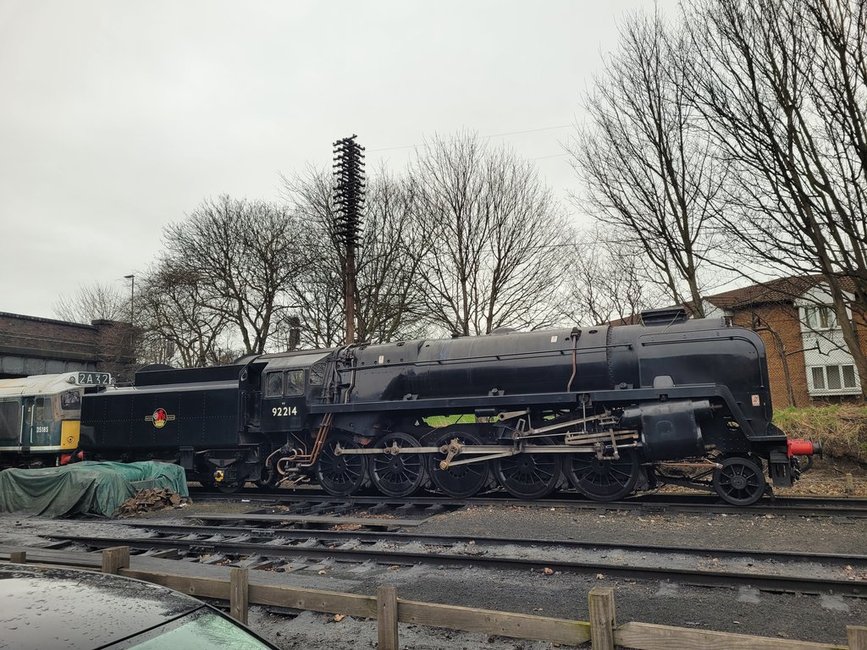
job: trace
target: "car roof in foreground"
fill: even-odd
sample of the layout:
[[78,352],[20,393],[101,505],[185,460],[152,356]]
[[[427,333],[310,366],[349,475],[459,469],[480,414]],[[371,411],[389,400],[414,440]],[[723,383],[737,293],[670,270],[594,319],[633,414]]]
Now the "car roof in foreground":
[[121,577],[93,572],[9,564],[0,566],[0,648],[70,648],[93,649],[115,642],[206,606],[199,601],[164,587]]

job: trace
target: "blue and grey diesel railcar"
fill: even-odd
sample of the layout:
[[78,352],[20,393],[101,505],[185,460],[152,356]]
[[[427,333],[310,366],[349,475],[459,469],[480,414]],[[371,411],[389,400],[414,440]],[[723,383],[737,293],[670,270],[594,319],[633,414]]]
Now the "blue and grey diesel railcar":
[[820,451],[812,442],[790,440],[774,425],[765,350],[759,335],[716,319],[687,320],[675,314],[649,314],[643,325],[560,329],[525,333],[501,332],[485,336],[353,345],[334,349],[251,356],[232,365],[212,368],[143,370],[136,375],[134,386],[84,396],[82,446],[90,456],[127,459],[164,458],[183,464],[191,479],[230,490],[249,481],[268,486],[286,480],[316,482],[330,495],[350,495],[370,484],[381,493],[400,499],[425,488],[460,499],[499,486],[518,498],[537,499],[567,485],[595,500],[616,500],[667,481],[713,490],[731,504],[748,505],[760,499],[772,485],[788,486],[799,477],[798,457]]

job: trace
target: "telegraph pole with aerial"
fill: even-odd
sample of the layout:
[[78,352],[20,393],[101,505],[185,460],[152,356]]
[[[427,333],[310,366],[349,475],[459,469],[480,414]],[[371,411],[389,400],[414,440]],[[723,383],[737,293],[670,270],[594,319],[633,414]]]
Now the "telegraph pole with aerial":
[[356,141],[357,135],[334,142],[335,203],[338,210],[335,233],[338,244],[344,247],[345,261],[343,273],[346,331],[345,343],[349,345],[355,342],[356,286],[356,251],[360,240],[361,228],[361,216],[365,195],[364,162],[364,149]]

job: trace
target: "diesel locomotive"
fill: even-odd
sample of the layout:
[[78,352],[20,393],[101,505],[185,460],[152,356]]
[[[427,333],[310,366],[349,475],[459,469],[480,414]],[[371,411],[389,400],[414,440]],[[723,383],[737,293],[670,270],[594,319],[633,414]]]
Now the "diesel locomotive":
[[0,468],[13,467],[37,467],[62,465],[80,459],[79,442],[79,420],[82,398],[85,392],[94,392],[113,383],[110,373],[87,371],[74,371],[48,375],[36,375],[20,378],[0,379]]
[[646,313],[642,325],[555,329],[529,332],[498,331],[486,336],[352,345],[333,349],[250,356],[227,366],[188,369],[146,368],[136,374],[134,385],[83,396],[81,446],[90,458],[173,460],[187,469],[188,478],[229,491],[251,480],[262,486],[310,480],[332,495],[347,496],[369,486],[390,497],[407,497],[424,488],[460,499],[498,486],[517,497],[534,500],[568,485],[593,500],[617,500],[637,491],[672,482],[716,491],[727,502],[743,506],[756,502],[772,485],[789,487],[799,476],[798,457],[820,452],[817,443],[790,439],[774,425],[764,345],[758,334],[717,319],[688,320],[676,312]]

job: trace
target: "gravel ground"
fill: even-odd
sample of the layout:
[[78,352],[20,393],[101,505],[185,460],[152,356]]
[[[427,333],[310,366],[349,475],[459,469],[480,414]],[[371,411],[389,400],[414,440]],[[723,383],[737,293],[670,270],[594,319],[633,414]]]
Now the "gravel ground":
[[833,458],[816,458],[813,468],[803,474],[800,479],[790,488],[776,488],[775,493],[779,495],[797,495],[831,497],[836,496],[867,497],[867,466],[850,460]]
[[496,507],[478,506],[434,517],[415,529],[419,533],[494,536],[498,535],[525,538],[557,538],[595,542],[641,543],[739,549],[809,551],[859,554],[867,552],[867,519],[835,517],[818,517],[810,518],[787,515],[751,515],[651,513],[639,514],[625,510],[600,512],[567,508],[546,508],[514,506]]
[[[496,571],[469,567],[457,570],[432,567],[387,567],[370,564],[347,567],[325,561],[317,570],[283,574],[286,585],[371,594],[379,584],[395,584],[401,598],[587,620],[587,592],[596,584],[615,587],[619,622],[638,621],[834,643],[845,643],[845,625],[867,623],[867,599],[843,597],[775,594],[748,588],[701,587],[665,581],[634,581],[598,575],[558,574],[547,576],[540,572]],[[867,536],[867,520],[830,517],[807,518],[790,516],[647,514],[613,511],[602,513],[569,508],[507,507],[474,507],[433,517],[416,529],[424,533],[578,539],[586,541],[648,543],[718,547],[864,553]],[[292,618],[257,606],[251,610],[250,626],[282,648],[375,648],[375,622],[303,612]],[[39,535],[54,532],[82,535],[139,535],[140,531],[93,520],[45,520],[0,515],[0,543],[25,545],[40,542]],[[402,644],[409,648],[525,649],[540,650],[551,644],[519,641],[401,624]],[[147,517],[165,520],[209,512],[244,512],[261,507],[254,503],[195,503],[184,508],[152,513]]]

